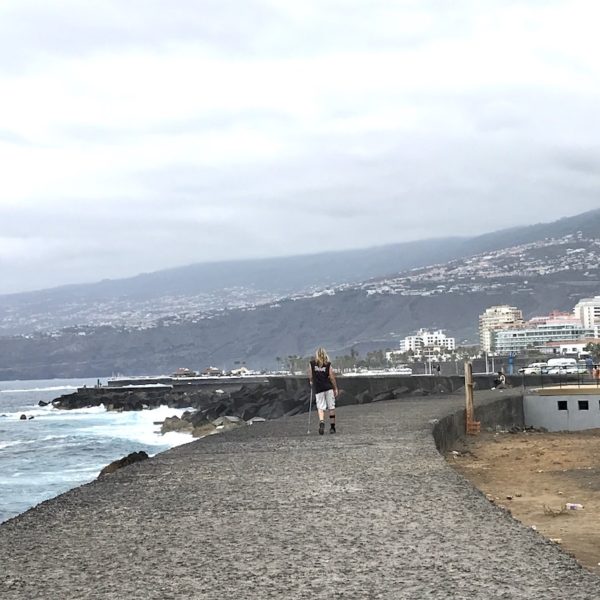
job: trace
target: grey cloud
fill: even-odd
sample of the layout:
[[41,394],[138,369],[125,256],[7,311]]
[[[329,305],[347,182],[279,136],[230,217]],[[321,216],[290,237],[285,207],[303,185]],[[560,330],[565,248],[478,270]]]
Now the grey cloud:
[[562,149],[554,154],[555,163],[559,167],[580,175],[589,175],[600,179],[600,146],[595,145],[584,147],[574,147]]
[[58,3],[31,3],[15,8],[0,21],[0,46],[3,66],[10,70],[21,67],[46,56],[80,57],[100,51],[145,47],[157,49],[173,42],[197,42],[234,53],[246,50],[262,22],[272,22],[278,15],[252,0],[241,3],[231,0],[180,1],[175,5],[155,0],[132,0],[128,2],[107,1],[100,4],[81,3],[75,0]]
[[17,133],[10,130],[4,129],[0,129],[0,142],[5,142],[11,144],[24,146],[28,145],[32,145],[30,141],[23,136]]
[[189,135],[225,131],[241,125],[259,128],[263,130],[278,129],[293,126],[293,121],[290,116],[282,112],[250,109],[236,112],[218,111],[209,111],[192,118],[178,119],[169,119],[141,125],[96,126],[91,124],[69,124],[64,126],[57,132],[66,138],[83,142],[96,143],[118,143],[151,136],[168,136]]
[[[50,57],[81,57],[101,51],[138,48],[157,49],[181,42],[195,43],[209,51],[227,56],[246,57],[273,57],[312,56],[325,52],[337,52],[341,50],[372,51],[422,46],[432,40],[458,36],[472,28],[468,12],[459,8],[471,4],[466,0],[452,3],[424,2],[414,6],[397,6],[386,1],[320,2],[318,14],[298,17],[286,10],[284,5],[258,0],[182,0],[173,5],[156,0],[105,1],[99,4],[82,3],[75,0],[64,0],[58,3],[30,2],[15,6],[0,22],[0,65],[11,72],[38,63]],[[402,25],[405,14],[429,12],[431,19],[421,31],[410,28],[397,30],[393,24]]]
[[[473,235],[510,226],[551,220],[597,207],[598,144],[597,105],[594,93],[547,87],[497,85],[486,89],[439,91],[434,88],[418,93],[393,87],[388,93],[366,89],[357,97],[319,98],[318,115],[309,125],[283,111],[242,110],[236,114],[218,111],[178,120],[160,121],[144,126],[63,125],[60,142],[76,140],[84,153],[88,143],[116,146],[148,135],[170,137],[233,130],[240,126],[277,134],[286,149],[271,160],[223,163],[211,168],[194,163],[193,156],[179,163],[166,156],[160,167],[151,170],[124,163],[121,174],[106,173],[106,177],[123,177],[124,188],[142,191],[92,200],[82,186],[79,202],[49,194],[37,204],[0,208],[1,228],[13,235],[48,247],[42,261],[33,250],[16,265],[3,263],[0,292],[121,276],[200,261],[287,254],[397,242],[447,235]],[[0,65],[17,69],[51,57],[85,56],[103,50],[149,49],[160,54],[172,42],[195,42],[221,56],[286,58],[365,49],[370,52],[408,46],[417,48],[431,39],[464,35],[473,25],[472,2],[432,1],[411,4],[431,15],[430,26],[421,31],[393,36],[394,3],[345,1],[322,3],[315,17],[293,16],[267,2],[181,2],[174,4],[135,1],[92,4],[73,2],[18,9],[0,21]],[[421,111],[423,123],[379,123],[366,132],[352,129],[352,117],[374,117],[382,107],[390,111],[402,102]],[[11,143],[28,143],[19,132],[0,130],[0,140]],[[388,15],[391,29],[378,27]]]

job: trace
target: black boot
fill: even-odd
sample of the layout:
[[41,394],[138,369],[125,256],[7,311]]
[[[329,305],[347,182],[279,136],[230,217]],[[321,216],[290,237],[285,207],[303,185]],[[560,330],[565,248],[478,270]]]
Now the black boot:
[[323,435],[324,434],[324,430],[325,426],[324,421],[320,421],[319,426],[319,435]]

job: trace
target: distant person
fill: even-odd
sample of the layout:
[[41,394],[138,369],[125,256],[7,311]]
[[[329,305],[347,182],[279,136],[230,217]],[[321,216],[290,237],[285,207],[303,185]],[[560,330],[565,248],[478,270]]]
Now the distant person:
[[319,434],[323,436],[325,427],[325,410],[329,410],[330,426],[330,434],[336,434],[335,415],[335,401],[338,395],[338,390],[335,375],[328,356],[324,348],[320,347],[315,354],[315,358],[310,361],[309,376],[310,384],[315,394],[315,398],[319,419]]
[[494,380],[494,387],[491,389],[504,389],[506,386],[506,378],[503,372],[502,371],[498,371],[497,376]]
[[594,367],[593,360],[591,356],[588,356],[585,360],[587,370],[590,376],[593,377],[594,375]]
[[439,376],[440,376],[441,368],[439,363],[436,367],[436,375]]

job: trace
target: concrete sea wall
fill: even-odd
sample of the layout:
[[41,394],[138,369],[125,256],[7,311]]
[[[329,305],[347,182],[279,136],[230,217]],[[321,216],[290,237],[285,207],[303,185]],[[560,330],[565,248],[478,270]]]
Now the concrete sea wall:
[[[475,403],[475,419],[481,422],[481,428],[500,426],[504,428],[523,427],[525,423],[524,416],[523,397],[521,393],[505,393],[509,390],[502,392],[497,392],[505,394],[496,400],[479,406]],[[450,450],[465,433],[465,410],[461,409],[440,419],[434,425],[432,431],[436,446],[440,453],[444,453]]]

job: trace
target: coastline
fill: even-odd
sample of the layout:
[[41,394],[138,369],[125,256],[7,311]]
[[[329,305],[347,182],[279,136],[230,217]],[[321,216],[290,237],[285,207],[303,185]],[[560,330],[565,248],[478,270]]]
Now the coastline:
[[[339,434],[331,436],[306,435],[306,414],[257,424],[174,448],[62,495],[0,525],[0,560],[5,568],[0,588],[5,598],[223,598],[330,598],[342,594],[346,598],[434,598],[461,597],[479,599],[494,597],[591,600],[600,596],[600,579],[583,570],[570,556],[490,503],[447,465],[435,446],[431,423],[462,409],[462,396],[431,396],[343,407],[339,415]],[[499,395],[488,392],[476,396],[477,403],[497,402]],[[61,561],[39,559],[41,554]]]
[[44,501],[94,479],[107,464],[132,452],[142,450],[152,455],[181,443],[192,441],[192,437],[176,432],[161,435],[155,421],[182,414],[184,410],[159,408],[151,411],[122,413],[110,412],[99,406],[71,411],[54,410],[50,404],[60,393],[72,392],[91,380],[44,380],[40,381],[17,381],[0,383],[0,522],[5,521]]

